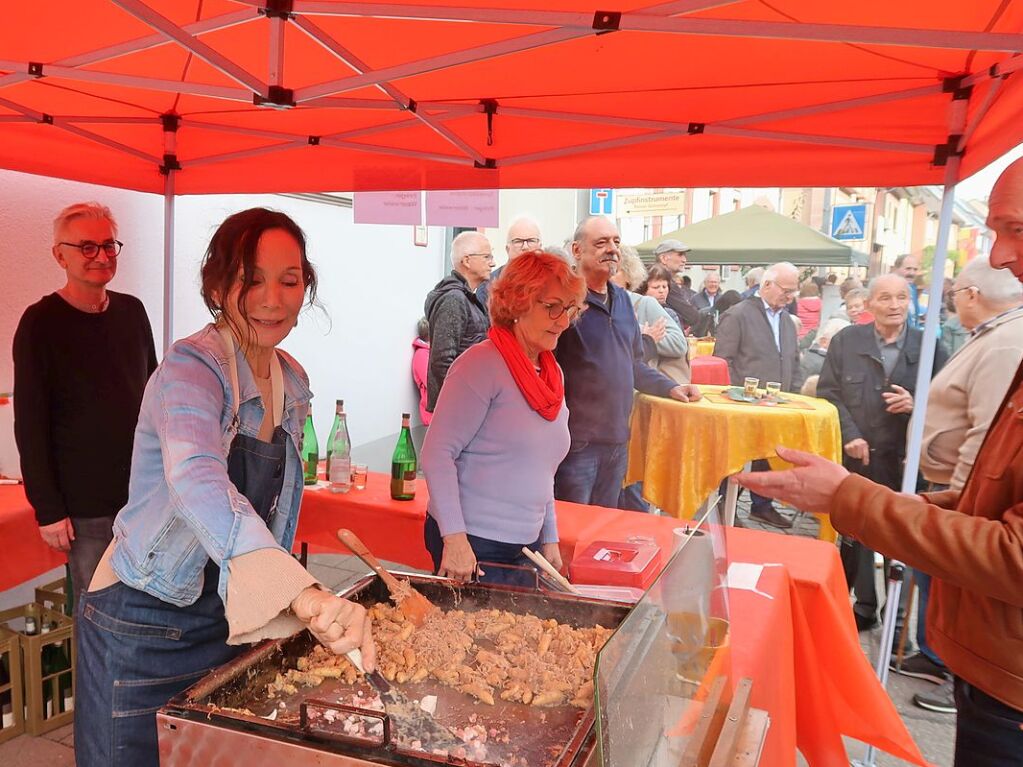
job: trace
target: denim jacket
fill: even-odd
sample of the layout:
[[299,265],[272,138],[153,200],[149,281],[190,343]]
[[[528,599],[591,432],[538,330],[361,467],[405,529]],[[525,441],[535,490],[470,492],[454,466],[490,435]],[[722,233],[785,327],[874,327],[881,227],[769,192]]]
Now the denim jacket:
[[232,558],[263,548],[280,548],[289,552],[295,535],[303,487],[300,441],[311,394],[305,372],[290,355],[278,350],[284,379],[285,409],[282,425],[291,438],[287,451],[283,489],[272,517],[266,524],[228,479],[227,456],[236,431],[256,437],[263,419],[264,407],[251,371],[241,351],[237,351],[240,404],[235,422],[226,350],[215,326],[209,325],[197,333],[173,344],[147,385],[135,434],[128,502],[114,522],[115,550],[110,564],[122,582],[179,607],[193,604],[201,593],[204,567],[210,558],[220,563],[219,595],[226,601],[228,567],[223,566]]

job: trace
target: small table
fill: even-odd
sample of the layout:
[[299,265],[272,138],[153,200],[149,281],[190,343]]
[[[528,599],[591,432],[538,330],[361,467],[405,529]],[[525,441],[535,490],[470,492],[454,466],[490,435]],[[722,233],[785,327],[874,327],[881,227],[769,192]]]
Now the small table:
[[[729,402],[721,393],[726,386],[699,386],[704,398],[694,403],[682,403],[668,399],[638,394],[633,408],[627,483],[642,481],[644,497],[673,516],[692,519],[701,503],[717,489],[723,479],[740,471],[752,460],[768,458],[773,468],[781,469],[789,466],[775,456],[775,448],[780,445],[816,454],[837,462],[841,461],[842,446],[840,425],[836,408],[825,400],[786,393],[784,397],[793,401],[791,405],[766,406]],[[827,516],[821,518],[820,539],[834,541],[836,534]],[[733,511],[738,488],[730,484],[726,503]]]

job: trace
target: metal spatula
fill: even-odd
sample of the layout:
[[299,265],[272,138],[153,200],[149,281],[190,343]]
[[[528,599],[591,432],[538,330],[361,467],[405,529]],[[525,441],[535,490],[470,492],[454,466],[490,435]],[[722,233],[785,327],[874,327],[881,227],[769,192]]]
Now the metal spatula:
[[392,720],[393,726],[404,738],[406,742],[413,739],[421,740],[421,750],[428,752],[439,749],[452,753],[456,748],[464,747],[465,743],[455,737],[453,733],[438,722],[429,714],[390,684],[378,671],[366,672],[363,666],[361,651],[357,648],[345,654],[350,661],[363,673],[370,684],[378,693],[385,706],[386,712]]

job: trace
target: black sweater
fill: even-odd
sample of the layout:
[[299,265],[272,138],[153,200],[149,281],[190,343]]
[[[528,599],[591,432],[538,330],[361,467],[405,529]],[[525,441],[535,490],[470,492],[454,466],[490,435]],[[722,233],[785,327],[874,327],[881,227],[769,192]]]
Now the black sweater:
[[93,314],[77,310],[54,292],[25,310],[15,333],[13,351],[15,369],[14,400],[15,434],[27,496],[41,526],[67,518],[115,515],[126,502],[134,432],[146,383],[157,363],[151,327],[143,304],[133,296],[108,291],[109,305],[105,312]]

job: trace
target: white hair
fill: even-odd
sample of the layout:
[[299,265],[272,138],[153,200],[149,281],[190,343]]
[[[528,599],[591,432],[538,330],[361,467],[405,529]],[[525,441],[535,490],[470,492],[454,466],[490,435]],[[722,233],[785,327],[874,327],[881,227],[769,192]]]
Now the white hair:
[[746,286],[751,287],[754,285],[759,285],[765,270],[764,267],[757,267],[750,270],[745,276]]
[[450,257],[452,266],[456,268],[460,266],[464,257],[472,251],[476,243],[481,240],[486,241],[486,237],[478,231],[464,231],[459,234],[452,240]]
[[820,329],[815,339],[819,345],[820,341],[828,341],[838,332],[851,324],[849,321],[836,317],[828,320]]
[[525,225],[535,229],[538,235],[540,234],[540,228],[537,222],[531,216],[519,216],[513,221],[511,223],[508,228],[508,233],[520,226]]
[[910,283],[902,275],[892,272],[877,276],[870,280],[867,287],[868,298],[873,299],[878,289],[879,284],[883,281],[892,280],[897,280],[901,281],[908,291]]
[[768,282],[776,282],[777,278],[785,273],[792,274],[798,277],[798,270],[794,265],[789,262],[778,262],[767,267],[761,277],[760,282],[761,288]]
[[118,228],[112,213],[108,207],[96,202],[85,202],[70,205],[66,207],[58,214],[53,223],[54,243],[59,242],[65,227],[72,221],[79,218],[106,219],[110,224],[114,235],[116,236]]
[[977,287],[981,300],[989,304],[997,306],[1020,303],[1023,299],[1023,284],[1007,269],[996,269],[990,266],[989,256],[977,256],[966,264],[955,280],[955,288]]

